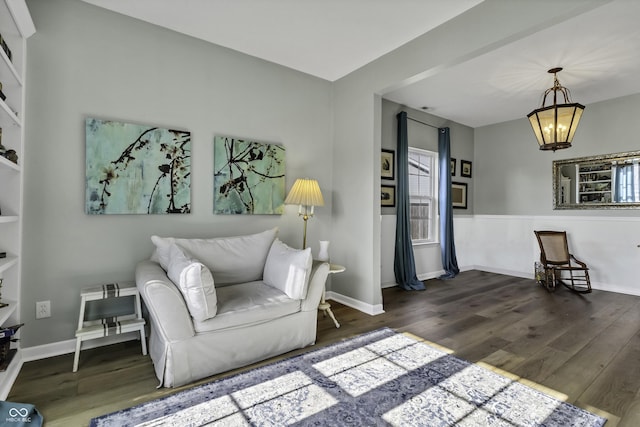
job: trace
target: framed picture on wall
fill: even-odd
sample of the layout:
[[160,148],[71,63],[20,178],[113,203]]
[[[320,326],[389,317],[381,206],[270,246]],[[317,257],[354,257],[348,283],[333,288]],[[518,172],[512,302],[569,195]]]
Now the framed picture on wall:
[[381,187],[381,207],[395,207],[395,186],[383,185]]
[[453,208],[467,209],[467,184],[458,182],[452,182],[451,189],[451,199]]
[[395,153],[393,150],[383,149],[381,151],[381,179],[394,180],[395,178]]
[[471,161],[461,160],[461,176],[464,177],[471,178],[472,176],[472,163]]
[[451,176],[455,176],[456,170],[456,160],[455,158],[451,158],[450,160],[451,166],[450,165],[451,171]]

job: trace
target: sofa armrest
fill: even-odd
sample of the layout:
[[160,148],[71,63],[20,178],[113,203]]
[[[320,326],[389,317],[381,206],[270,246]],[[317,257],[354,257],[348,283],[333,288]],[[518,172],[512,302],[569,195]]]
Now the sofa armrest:
[[180,341],[195,335],[192,319],[186,305],[182,294],[166,275],[165,271],[156,262],[149,260],[139,262],[136,268],[136,285],[143,299],[151,317],[151,322],[156,326],[156,332],[162,336],[166,342]]
[[325,262],[314,261],[310,279],[306,298],[302,300],[301,311],[308,311],[317,310],[323,293],[325,289],[325,284],[330,270],[329,263]]

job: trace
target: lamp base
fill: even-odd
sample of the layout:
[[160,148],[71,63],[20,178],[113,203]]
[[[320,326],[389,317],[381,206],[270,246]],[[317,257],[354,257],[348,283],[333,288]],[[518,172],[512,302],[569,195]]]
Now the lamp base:
[[303,233],[303,238],[302,249],[306,249],[307,230],[307,227],[308,215],[305,214],[303,217],[304,224]]

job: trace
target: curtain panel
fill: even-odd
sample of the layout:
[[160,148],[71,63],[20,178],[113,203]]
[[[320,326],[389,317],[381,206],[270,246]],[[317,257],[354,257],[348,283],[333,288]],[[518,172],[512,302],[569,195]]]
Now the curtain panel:
[[398,174],[397,189],[396,193],[397,197],[397,214],[394,269],[396,281],[400,287],[406,290],[425,290],[425,284],[417,278],[413,248],[411,239],[410,218],[409,181],[408,150],[407,113],[402,112],[397,115],[397,168]]
[[440,226],[440,242],[443,268],[445,272],[439,279],[449,279],[455,277],[459,272],[457,261],[454,241],[453,218],[453,214],[451,198],[451,177],[450,154],[450,131],[448,127],[438,129],[439,170],[440,171],[439,186],[439,204]]

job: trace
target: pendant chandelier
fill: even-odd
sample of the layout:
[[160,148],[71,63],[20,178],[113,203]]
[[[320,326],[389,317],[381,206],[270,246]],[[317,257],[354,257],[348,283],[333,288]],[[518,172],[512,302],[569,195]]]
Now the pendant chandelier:
[[[571,103],[568,89],[560,85],[556,74],[564,68],[558,67],[548,70],[548,72],[554,74],[554,84],[552,88],[547,89],[544,93],[541,107],[528,114],[528,118],[530,122],[538,142],[540,150],[557,150],[571,147],[572,140],[585,107],[578,103]],[[553,104],[545,107],[546,97],[553,92]],[[559,92],[564,99],[564,103],[558,104],[558,100]]]

